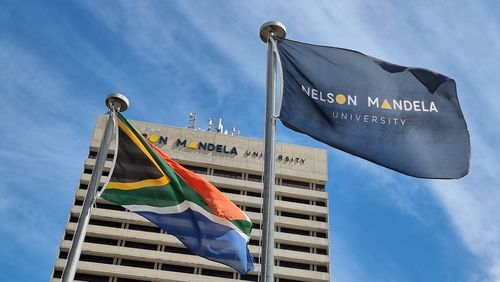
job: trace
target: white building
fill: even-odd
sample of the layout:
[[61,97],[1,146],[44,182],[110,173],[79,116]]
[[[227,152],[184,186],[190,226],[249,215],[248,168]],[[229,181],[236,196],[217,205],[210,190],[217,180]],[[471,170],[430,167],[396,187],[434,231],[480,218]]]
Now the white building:
[[[228,267],[191,254],[175,237],[167,234],[143,218],[120,207],[98,199],[92,213],[75,278],[78,281],[231,281],[238,280],[257,281],[257,271],[242,276]],[[276,144],[276,206],[275,229],[275,276],[277,282],[304,281],[329,281],[329,254],[327,194],[325,188],[327,177],[327,156],[325,150],[285,144]],[[140,122],[132,122],[139,131],[144,133],[170,156],[191,170],[204,176],[224,193],[248,215],[254,224],[249,248],[255,259],[258,272],[260,250],[262,189],[263,153],[263,141],[218,133]],[[91,139],[89,156],[85,161],[82,173],[51,277],[51,281],[59,281],[61,276],[86,191],[91,175],[104,126],[104,119],[100,117]],[[103,186],[111,168],[113,151],[110,151],[101,182]]]

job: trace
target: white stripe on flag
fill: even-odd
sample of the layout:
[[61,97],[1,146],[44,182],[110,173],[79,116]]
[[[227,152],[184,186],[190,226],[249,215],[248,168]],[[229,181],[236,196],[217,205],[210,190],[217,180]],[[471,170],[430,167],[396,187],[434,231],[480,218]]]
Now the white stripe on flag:
[[219,217],[210,213],[196,204],[189,201],[185,201],[175,206],[163,207],[157,207],[146,205],[124,205],[122,206],[133,212],[151,212],[159,214],[171,214],[180,213],[188,209],[195,211],[200,213],[209,219],[214,222],[228,227],[238,232],[248,243],[250,237],[245,234],[236,226],[230,221]]

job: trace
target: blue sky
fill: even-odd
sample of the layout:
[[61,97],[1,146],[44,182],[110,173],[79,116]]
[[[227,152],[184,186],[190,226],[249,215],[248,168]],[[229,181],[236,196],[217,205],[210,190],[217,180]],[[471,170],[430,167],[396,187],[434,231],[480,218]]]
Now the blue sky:
[[185,127],[189,112],[197,112],[200,121],[221,116],[228,127],[239,126],[243,136],[263,138],[266,46],[258,39],[259,28],[265,21],[278,20],[287,25],[288,38],[311,43],[349,48],[398,64],[433,69],[457,80],[459,99],[470,130],[472,147],[471,172],[461,180],[445,181],[421,180],[402,175],[338,151],[278,125],[277,134],[279,141],[328,149],[331,241],[331,274],[334,281],[500,281],[500,153],[500,102],[499,96],[500,57],[500,2],[496,1],[217,1],[18,1],[3,0],[0,5],[0,127],[2,140],[0,150],[0,281],[46,281],[50,275],[81,170],[96,117],[105,113],[104,99],[109,92],[120,91],[129,97],[132,107],[125,113],[128,118]]

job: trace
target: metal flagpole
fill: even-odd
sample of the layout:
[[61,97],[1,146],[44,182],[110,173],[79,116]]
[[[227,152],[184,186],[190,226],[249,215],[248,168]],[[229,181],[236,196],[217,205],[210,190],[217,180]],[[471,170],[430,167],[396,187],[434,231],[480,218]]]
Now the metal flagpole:
[[274,221],[275,209],[274,205],[275,195],[275,162],[274,158],[275,140],[275,99],[276,77],[276,56],[273,50],[273,43],[270,36],[276,36],[284,38],[286,34],[285,26],[281,23],[276,21],[270,21],[262,25],[260,29],[260,37],[268,45],[267,56],[267,73],[265,131],[264,166],[263,191],[263,211],[262,248],[261,271],[261,281],[268,282],[274,282]]
[[129,102],[126,96],[118,93],[113,93],[108,96],[106,100],[106,106],[110,109],[101,143],[96,159],[96,163],[87,189],[87,193],[84,201],[72,242],[65,267],[62,274],[62,282],[68,282],[73,281],[76,272],[77,266],[90,217],[91,208],[94,203],[105,161],[107,156],[112,134],[113,132],[115,111],[123,112],[128,108]]

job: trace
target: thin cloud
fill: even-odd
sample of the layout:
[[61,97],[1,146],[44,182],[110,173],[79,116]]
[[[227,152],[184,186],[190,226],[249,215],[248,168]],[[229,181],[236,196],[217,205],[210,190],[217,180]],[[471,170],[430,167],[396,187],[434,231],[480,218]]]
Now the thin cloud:
[[[0,88],[4,96],[0,113],[1,120],[0,130],[6,134],[2,136],[3,141],[0,145],[0,157],[4,165],[0,171],[0,219],[3,224],[0,228],[0,234],[19,249],[19,253],[31,256],[29,260],[41,257],[52,257],[56,251],[53,247],[58,241],[59,237],[50,236],[68,215],[56,211],[63,205],[68,209],[73,189],[64,189],[74,185],[82,164],[75,158],[69,157],[86,148],[79,140],[82,133],[88,136],[88,132],[81,132],[77,122],[67,123],[73,119],[72,114],[77,115],[86,109],[83,102],[77,108],[78,98],[70,99],[63,93],[68,93],[68,84],[61,74],[41,59],[14,42],[0,41],[0,49],[4,59],[7,63],[1,72]],[[75,110],[66,117],[68,107]],[[13,264],[15,259],[3,263]],[[46,265],[53,262],[45,260]],[[67,186],[61,184],[73,183]]]
[[[28,242],[41,240],[43,246],[35,246],[39,252],[56,252],[55,246],[59,237],[44,240],[26,230],[41,230],[40,234],[49,233],[65,220],[66,214],[54,216],[50,207],[55,194],[67,197],[57,210],[67,210],[86,150],[91,128],[97,114],[105,111],[101,99],[96,107],[94,98],[85,98],[85,91],[115,87],[127,94],[133,104],[130,114],[139,116],[143,119],[170,124],[186,124],[188,112],[196,108],[201,119],[218,114],[237,117],[245,135],[262,136],[262,125],[255,125],[255,120],[262,121],[265,69],[265,46],[258,37],[258,27],[267,20],[282,20],[288,29],[289,38],[319,44],[351,48],[397,63],[431,68],[457,79],[460,100],[471,132],[473,145],[471,174],[460,181],[421,181],[399,176],[384,169],[337,151],[330,152],[330,177],[334,184],[340,161],[345,171],[358,171],[359,175],[377,183],[377,191],[365,190],[389,206],[393,206],[419,224],[426,224],[434,211],[428,211],[427,194],[431,193],[445,212],[467,249],[480,258],[487,277],[482,273],[471,275],[471,281],[500,281],[500,233],[498,220],[500,197],[496,175],[500,169],[497,147],[500,136],[499,121],[500,100],[494,98],[497,88],[500,35],[497,5],[463,1],[444,3],[433,1],[398,3],[362,1],[316,1],[312,3],[303,1],[251,2],[222,2],[218,5],[196,1],[169,3],[120,2],[111,4],[90,0],[81,6],[106,35],[112,34],[117,43],[115,51],[124,53],[135,65],[128,65],[111,56],[109,50],[100,49],[97,42],[81,36],[71,20],[55,17],[57,37],[48,32],[40,35],[59,47],[59,51],[80,71],[90,77],[72,78],[76,73],[59,69],[56,60],[49,62],[35,50],[11,40],[0,40],[0,86],[3,102],[0,106],[0,128],[5,134],[0,150],[0,158],[10,165],[0,167],[0,217],[4,225],[1,233],[20,242],[26,248],[34,246]],[[365,262],[352,252],[354,242],[335,233],[333,245],[332,277],[339,281],[372,281],[367,264],[377,264],[376,260]],[[309,138],[284,129],[279,131],[279,139],[301,144],[312,143]],[[95,88],[89,87],[82,91],[73,91],[77,80],[97,82]],[[397,276],[397,265],[388,258],[386,277]],[[20,217],[27,223],[15,231],[11,227]],[[30,200],[22,204],[24,194],[30,194]],[[20,180],[28,170],[31,179]],[[44,190],[30,188],[38,182]],[[8,187],[28,187],[14,192]],[[15,206],[21,214],[17,219],[13,211]],[[30,219],[37,215],[43,225]],[[58,176],[58,183],[51,175],[57,172]],[[237,110],[245,108],[245,117]],[[80,157],[65,157],[77,153]],[[29,107],[36,104],[40,110]]]
[[[500,192],[492,188],[500,185],[493,176],[499,169],[500,160],[495,155],[492,145],[479,140],[498,139],[500,134],[497,126],[500,116],[496,114],[500,108],[498,99],[492,99],[491,94],[496,92],[495,82],[499,75],[496,64],[500,57],[493,46],[500,46],[497,15],[478,3],[433,3],[429,5],[414,3],[395,4],[364,1],[354,3],[317,1],[311,6],[299,1],[278,2],[271,6],[260,3],[244,6],[229,5],[223,10],[207,4],[202,8],[209,10],[210,20],[206,14],[198,15],[197,8],[189,2],[184,2],[183,10],[207,38],[222,51],[228,53],[244,69],[258,71],[258,66],[233,50],[244,50],[231,34],[223,38],[218,37],[224,27],[224,22],[211,19],[220,19],[221,13],[238,15],[238,10],[245,10],[245,15],[235,20],[244,27],[237,28],[244,35],[251,34],[252,30],[265,21],[273,19],[285,19],[290,38],[325,45],[334,45],[356,49],[387,60],[409,65],[422,66],[440,71],[457,79],[460,98],[472,135],[473,150],[472,173],[460,182],[435,182],[423,181],[413,187],[399,187],[401,179],[393,176],[385,170],[357,161],[355,167],[375,176],[385,188],[381,189],[391,202],[420,222],[424,222],[422,212],[425,203],[418,201],[416,190],[423,185],[429,187],[444,209],[456,228],[457,233],[471,251],[486,260],[485,268],[494,280],[498,280],[499,256],[495,250],[499,250],[500,231],[493,217],[500,214],[498,207]],[[280,132],[280,140],[297,140],[291,133]],[[459,19],[474,19],[466,25]],[[264,18],[263,22],[255,23],[256,18]],[[348,157],[342,157],[342,161],[351,162]],[[250,56],[263,56],[254,52]],[[387,15],[391,15],[391,20],[386,20]],[[470,66],[471,61],[477,62]]]

